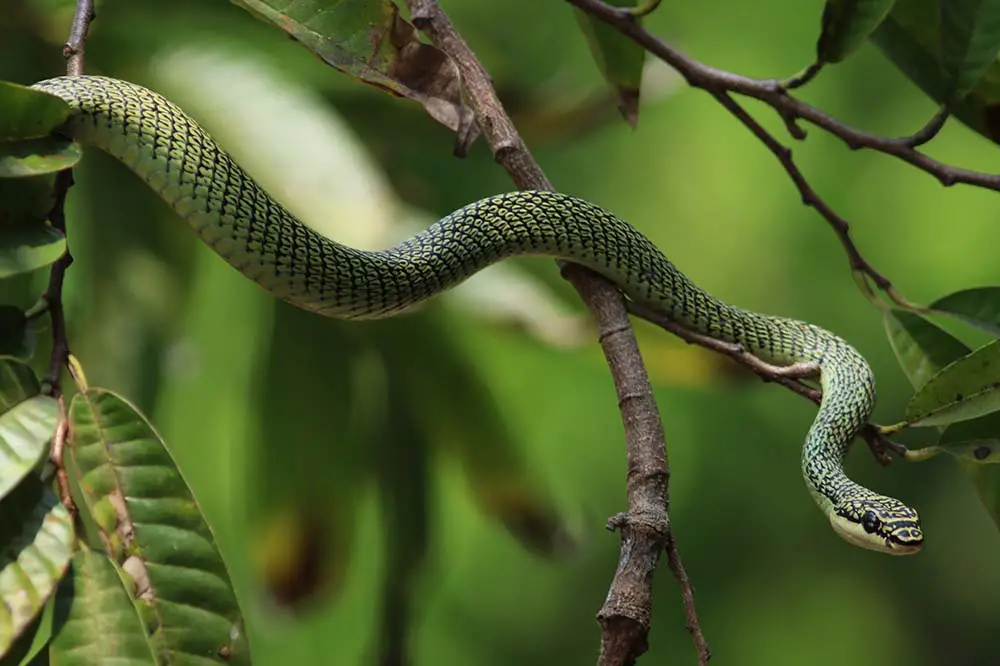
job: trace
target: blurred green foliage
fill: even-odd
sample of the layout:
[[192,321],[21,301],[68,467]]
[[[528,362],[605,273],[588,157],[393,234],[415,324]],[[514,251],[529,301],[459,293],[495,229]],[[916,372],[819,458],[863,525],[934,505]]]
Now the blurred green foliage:
[[[413,664],[572,664],[592,661],[599,637],[594,621],[617,561],[618,539],[602,530],[605,517],[625,508],[622,432],[610,379],[596,346],[562,351],[439,305],[411,318],[350,326],[307,317],[277,304],[198,243],[140,181],[101,154],[87,153],[69,200],[67,237],[76,259],[66,285],[71,341],[91,380],[133,399],[155,422],[207,513],[244,604],[256,663],[366,663],[383,649],[403,606]],[[810,404],[774,386],[763,385],[646,325],[638,324],[664,419],[672,469],[671,517],[710,644],[719,664],[982,664],[995,662],[994,621],[1000,612],[1000,540],[970,485],[950,459],[879,469],[860,446],[847,467],[858,480],[920,509],[928,542],[916,558],[889,558],[848,546],[833,534],[805,491],[800,476],[800,444],[815,411]],[[764,148],[703,93],[682,89],[643,105],[637,129],[612,121],[578,134],[527,133],[525,138],[555,186],[610,208],[643,230],[702,287],[744,307],[809,320],[845,336],[869,358],[880,382],[879,422],[899,421],[912,392],[883,333],[881,315],[858,293],[837,240],[819,217],[802,206],[787,176]],[[451,157],[452,135],[415,105],[351,82],[236,6],[205,0],[103,0],[88,43],[87,70],[157,87],[165,53],[205,43],[251,53],[317,94],[349,123],[404,200],[439,214],[512,186],[480,142],[462,162]],[[912,300],[924,303],[957,289],[1000,281],[993,253],[995,194],[968,188],[942,189],[927,175],[880,155],[850,150],[814,129],[795,157],[817,190],[852,223],[860,250]],[[576,98],[603,86],[569,6],[561,2],[451,0],[443,4],[491,73],[502,96],[525,123],[555,99]],[[445,428],[461,416],[427,395],[436,363],[451,364],[451,353],[470,359],[504,421],[483,420],[479,446],[488,447],[505,429],[581,536],[577,550],[566,558],[538,558],[492,519],[467,460],[443,454],[456,436]],[[822,3],[664,3],[645,25],[711,65],[761,77],[788,76],[811,62]],[[252,574],[263,547],[261,494],[320,483],[319,519],[350,535],[351,547],[302,541],[338,566],[339,595],[293,621],[281,621],[259,598]],[[869,46],[804,89],[803,96],[846,122],[890,136],[909,134],[932,116],[936,106]],[[26,84],[62,73],[60,50],[73,8],[66,0],[5,0],[0,16],[0,79]],[[396,449],[367,451],[340,397],[367,394],[351,377],[381,374],[391,388],[368,408],[425,418],[442,430],[434,442],[407,431],[392,436]],[[675,585],[665,568],[657,577],[649,663],[694,662]],[[949,123],[928,150],[937,157],[975,170],[995,165],[995,147],[958,123]],[[0,283],[1,300],[28,308],[45,285],[42,275]],[[522,263],[574,303],[550,261]],[[395,363],[421,356],[426,383]],[[784,125],[763,107],[750,106],[779,135]],[[297,544],[304,528],[293,525],[276,538]],[[358,371],[375,339],[385,353]],[[400,549],[421,555],[416,562],[398,562]],[[387,583],[409,594],[385,594]]]

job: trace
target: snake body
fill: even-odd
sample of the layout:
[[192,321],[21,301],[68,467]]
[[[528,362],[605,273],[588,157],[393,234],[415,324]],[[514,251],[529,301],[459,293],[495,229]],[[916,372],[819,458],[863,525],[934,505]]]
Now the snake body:
[[919,551],[923,538],[917,513],[896,499],[885,497],[852,481],[846,476],[842,464],[853,438],[875,406],[874,376],[864,358],[844,340],[819,327],[795,320],[759,314],[726,304],[695,285],[634,227],[594,204],[560,193],[526,191],[490,196],[457,210],[410,239],[386,251],[370,252],[346,247],[313,231],[267,194],[197,123],[164,97],[137,85],[104,77],[57,77],[34,86],[67,101],[73,112],[62,132],[82,143],[93,145],[116,157],[147,182],[219,256],[276,297],[325,316],[356,319],[382,317],[401,312],[458,283],[489,265],[514,255],[541,255],[562,258],[588,267],[613,281],[627,297],[656,309],[685,326],[713,338],[739,344],[761,359],[774,364],[812,363],[819,366],[823,400],[803,446],[802,469],[806,484],[837,533],[853,544],[886,553],[905,554]]

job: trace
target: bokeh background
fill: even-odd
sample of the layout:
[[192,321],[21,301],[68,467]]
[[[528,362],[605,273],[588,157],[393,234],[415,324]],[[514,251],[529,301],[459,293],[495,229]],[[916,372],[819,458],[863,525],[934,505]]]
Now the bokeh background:
[[[256,663],[372,663],[389,649],[406,649],[412,664],[574,664],[594,662],[600,637],[594,620],[616,565],[618,538],[603,529],[606,517],[625,508],[622,429],[609,376],[596,344],[564,318],[583,310],[550,261],[517,261],[511,278],[529,285],[512,296],[502,273],[415,316],[374,324],[344,324],[311,317],[277,304],[203,247],[138,180],[100,154],[88,154],[71,195],[69,240],[76,259],[67,283],[71,341],[91,380],[135,400],[159,428],[205,509],[247,609]],[[854,478],[920,508],[928,541],[919,557],[895,559],[849,547],[833,534],[801,484],[798,448],[815,411],[811,404],[640,322],[638,328],[666,428],[671,467],[671,518],[715,660],[721,664],[995,664],[1000,610],[1000,539],[971,486],[950,459],[879,469],[860,445],[847,462]],[[489,70],[540,164],[558,188],[604,205],[642,229],[704,288],[747,308],[805,319],[843,334],[870,359],[881,387],[876,421],[898,421],[911,392],[883,332],[880,313],[859,293],[834,234],[800,199],[773,157],[710,98],[655,68],[635,131],[617,119],[569,6],[561,1],[442,2]],[[189,109],[306,219],[332,236],[377,245],[482,196],[512,188],[481,140],[464,161],[451,157],[452,137],[417,106],[350,80],[233,4],[207,0],[103,0],[88,45],[87,70],[157,87]],[[912,301],[925,302],[956,289],[999,282],[995,194],[959,187],[946,190],[930,177],[884,156],[851,150],[812,127],[795,157],[817,191],[853,224],[857,245]],[[823,2],[753,2],[664,2],[648,27],[709,64],[759,77],[787,76],[809,64]],[[888,135],[909,134],[931,116],[935,108],[870,45],[824,73],[802,95],[850,124]],[[26,84],[58,74],[73,4],[62,0],[4,0],[0,9],[0,78]],[[664,566],[657,576],[648,663],[695,663],[674,580]],[[954,122],[928,148],[935,156],[972,169],[994,169],[997,148]],[[296,617],[260,601],[254,575],[263,567],[291,596],[319,580],[328,595]],[[2,286],[4,300],[30,305],[41,291],[45,275]],[[765,107],[747,104],[779,136],[782,126]],[[512,298],[520,325],[501,314]]]

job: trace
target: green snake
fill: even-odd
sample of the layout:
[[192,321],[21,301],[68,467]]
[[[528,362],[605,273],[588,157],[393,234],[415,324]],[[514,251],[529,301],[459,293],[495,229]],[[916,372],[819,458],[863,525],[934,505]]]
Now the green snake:
[[57,77],[34,86],[68,102],[73,111],[62,132],[79,142],[100,148],[120,160],[150,185],[216,254],[276,297],[324,316],[352,319],[384,317],[399,313],[455,285],[492,263],[517,255],[540,255],[560,258],[588,267],[614,282],[627,297],[661,312],[682,325],[710,337],[736,344],[771,364],[810,363],[819,366],[823,398],[803,448],[802,471],[809,490],[837,533],[853,545],[891,554],[917,553],[924,541],[917,512],[898,500],[880,495],[850,480],[842,467],[848,448],[875,405],[875,381],[867,362],[854,348],[830,332],[808,323],[746,311],[718,300],[689,280],[638,230],[602,208],[566,194],[538,191],[523,191],[487,197],[455,211],[413,237],[388,250],[374,252],[352,249],[316,233],[268,195],[196,122],[163,96],[133,84],[101,76]]

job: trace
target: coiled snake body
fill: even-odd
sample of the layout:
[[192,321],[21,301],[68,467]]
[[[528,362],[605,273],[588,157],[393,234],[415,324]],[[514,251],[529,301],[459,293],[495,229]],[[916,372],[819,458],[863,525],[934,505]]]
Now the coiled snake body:
[[639,231],[600,207],[568,195],[528,190],[488,197],[457,210],[409,240],[382,252],[359,251],[339,244],[311,230],[266,193],[204,130],[166,98],[139,86],[107,77],[57,77],[34,86],[66,100],[74,111],[64,130],[70,137],[108,152],[141,176],[227,262],[275,296],[322,315],[343,318],[374,318],[396,314],[458,283],[488,265],[514,255],[547,255],[585,265],[613,281],[630,298],[659,310],[681,324],[713,338],[738,343],[757,356],[773,364],[814,363],[820,367],[823,400],[803,448],[802,466],[805,482],[837,533],[855,545],[896,555],[916,552],[924,542],[917,513],[897,500],[882,496],[848,479],[842,461],[859,427],[867,420],[875,403],[874,378],[864,358],[842,339],[812,324],[745,311],[716,299],[690,281]]

